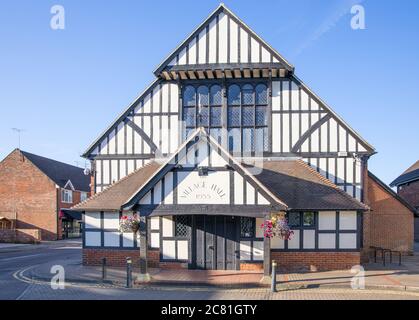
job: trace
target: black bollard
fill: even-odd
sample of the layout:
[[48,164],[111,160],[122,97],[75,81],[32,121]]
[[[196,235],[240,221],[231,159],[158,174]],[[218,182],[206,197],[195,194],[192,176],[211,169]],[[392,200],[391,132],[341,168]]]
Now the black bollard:
[[276,272],[277,264],[275,260],[273,260],[272,263],[272,276],[271,291],[273,292],[277,292],[277,291],[276,282],[277,284],[276,277]]
[[107,268],[107,262],[106,258],[102,258],[102,281],[105,281],[107,276],[107,271],[106,266]]
[[126,258],[127,268],[127,280],[126,287],[128,288],[132,288],[132,259],[129,257]]

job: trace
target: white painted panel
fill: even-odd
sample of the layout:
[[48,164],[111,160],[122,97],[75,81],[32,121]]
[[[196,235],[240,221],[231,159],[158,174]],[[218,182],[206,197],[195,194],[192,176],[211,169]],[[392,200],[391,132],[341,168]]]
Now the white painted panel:
[[[136,154],[140,154],[142,153],[141,146],[142,137],[134,130],[134,153]],[[137,126],[141,128],[141,118],[139,117],[134,117],[133,121]]]
[[255,189],[251,184],[247,182],[246,185],[246,197],[247,205],[254,205],[255,203]]
[[254,241],[253,244],[253,261],[263,261],[264,255],[264,242],[262,241]]
[[240,260],[243,261],[250,261],[251,259],[251,242],[249,241],[241,241],[240,244]]
[[90,247],[100,247],[101,245],[101,232],[87,232],[86,230],[85,235],[85,246]]
[[355,189],[355,197],[356,199],[361,201],[361,195],[362,191],[360,187],[358,186],[356,186]]
[[271,56],[268,50],[262,46],[262,63],[270,63],[271,60]]
[[[314,152],[319,152],[319,131],[318,129],[314,131],[311,136],[311,151]],[[311,114],[311,125],[314,125],[319,119],[319,114]]]
[[345,158],[338,158],[337,160],[338,164],[337,168],[337,172],[336,174],[338,179],[338,183],[344,183],[345,165]]
[[160,246],[160,234],[158,233],[151,233],[150,236],[150,244],[151,248],[159,248]]
[[283,152],[289,152],[291,151],[290,146],[290,134],[289,129],[290,131],[289,118],[289,114],[283,114],[283,138]]
[[100,149],[100,154],[108,154],[107,147],[107,139],[105,139],[101,142]]
[[315,230],[304,230],[303,245],[303,249],[315,249]]
[[294,235],[291,238],[291,240],[288,240],[288,249],[300,249],[300,231],[298,230],[292,230],[294,231]]
[[303,90],[301,90],[301,110],[309,110],[309,97],[307,93]]
[[165,260],[175,260],[176,258],[175,246],[176,244],[174,240],[163,240],[162,244],[163,248],[162,253],[164,261]]
[[118,160],[111,160],[111,180],[112,184],[118,181]]
[[221,171],[217,172],[209,172],[208,176],[203,177],[199,177],[198,172],[178,172],[178,204],[230,204],[230,183],[229,177],[230,173]]
[[339,227],[340,230],[357,230],[357,212],[353,211],[352,212],[350,211],[346,212],[342,211],[344,212],[340,212],[340,216]]
[[292,114],[292,146],[294,146],[299,139],[300,138],[299,133],[299,115],[297,114]]
[[243,190],[244,180],[242,176],[236,172],[234,172],[234,200],[236,205],[243,205]]
[[129,160],[127,161],[128,165],[128,174],[132,173],[132,171],[133,173],[135,169],[134,168],[134,160]]
[[155,116],[153,118],[152,116],[153,122],[153,141],[155,145],[159,148],[161,148],[160,141],[160,127],[159,117]]
[[170,104],[169,97],[169,88],[170,84],[166,83],[165,82],[162,86],[162,112],[169,112],[169,102]]
[[187,260],[189,259],[188,252],[188,241],[181,240],[183,241],[177,241],[178,249],[177,247],[178,251],[177,253],[178,255],[177,259],[180,260]]
[[150,220],[150,229],[153,230],[159,230],[160,228],[160,218],[158,217],[151,217]]
[[339,138],[340,150],[338,151],[347,151],[346,134],[346,133],[345,129],[340,126],[339,127]]
[[196,57],[197,51],[196,42],[196,38],[194,38],[190,41],[189,46],[188,55],[189,64],[196,64]]
[[165,193],[164,198],[164,202],[166,205],[169,204],[173,204],[173,172],[169,172],[165,177],[165,187],[164,191]]
[[[309,128],[309,114],[302,114],[301,117],[301,128],[302,136]],[[307,139],[303,144],[301,148],[301,151],[304,152],[309,152],[309,139]]]
[[139,203],[142,205],[147,205],[152,204],[151,193],[151,191],[149,191],[140,201]]
[[161,140],[161,145],[162,153],[166,154],[169,153],[169,126],[168,121],[169,123],[169,118],[166,116],[162,116],[162,121]]
[[104,213],[104,229],[119,229],[119,213]]
[[281,135],[281,119],[279,114],[272,114],[272,151],[275,152],[280,152],[280,139],[282,138]]
[[103,184],[110,184],[110,164],[109,160],[103,160]]
[[101,183],[102,185],[102,173],[101,175],[102,169],[102,161],[100,160],[96,160],[95,163],[96,174],[95,172],[96,179],[96,184],[100,185]]
[[162,198],[162,183],[161,181],[162,180],[158,181],[154,188],[153,197],[153,204],[161,204]]
[[325,212],[319,212],[319,230],[335,230],[336,228],[336,212],[329,212],[323,211]]
[[339,236],[339,248],[342,249],[356,249],[357,247],[357,234],[355,233],[341,233]]
[[354,181],[354,159],[352,158],[347,158],[346,161],[347,163],[346,168],[347,172],[346,175],[346,181],[349,183],[353,183]]
[[361,152],[366,152],[367,151],[365,147],[363,147],[359,142],[358,144],[358,151]]
[[299,110],[299,88],[297,84],[293,82],[292,81],[291,90],[291,106],[293,110]]
[[227,46],[228,35],[227,24],[228,16],[223,13],[220,13],[219,18],[219,63],[227,63],[227,50],[228,44]]
[[134,247],[134,233],[124,233],[122,234],[123,240],[123,247],[127,247],[131,248]]
[[199,64],[205,64],[206,62],[206,29],[204,29],[199,35],[198,45],[199,49]]
[[117,153],[120,154],[124,154],[124,124],[122,123],[120,123],[117,128]]
[[223,157],[219,154],[215,148],[211,148],[211,165],[214,167],[220,167],[226,165],[227,163]]
[[178,147],[178,124],[179,126],[178,120],[178,116],[171,116],[170,119],[170,147],[170,153],[172,153],[176,151]]
[[179,90],[178,85],[174,84],[170,84],[170,111],[173,112],[179,112]]
[[230,63],[237,63],[238,61],[238,26],[236,22],[232,19],[230,19]]
[[258,205],[269,205],[270,203],[259,191],[257,194]]
[[318,110],[320,109],[318,103],[313,99],[311,99],[311,110]]
[[186,48],[184,48],[179,54],[178,64],[181,65],[185,65],[186,63]]
[[259,63],[260,61],[260,46],[258,41],[256,41],[256,39],[252,37],[251,40],[251,59],[253,63]]
[[171,216],[165,216],[167,217],[162,217],[162,228],[163,234],[162,232],[163,237],[173,237],[173,217]]
[[[149,137],[151,137],[151,117],[149,116],[144,116],[144,127],[143,129],[145,134]],[[151,150],[148,144],[144,142],[144,153],[147,154],[151,152]]]
[[118,232],[104,232],[104,246],[107,247],[119,247],[120,245],[120,233]]
[[348,151],[351,152],[355,152],[356,150],[356,146],[357,142],[356,141],[351,134],[350,136],[349,134],[348,145]]
[[330,125],[330,152],[336,152],[338,151],[338,147],[337,142],[338,144],[337,127],[337,123],[334,119],[330,119],[329,121]]
[[335,182],[336,170],[336,159],[334,158],[330,158],[328,159],[329,165],[328,163],[329,173],[329,181],[330,179],[333,183]]
[[240,31],[240,62],[243,63],[247,63],[249,62],[248,57],[248,38],[249,36],[247,32],[241,28]]
[[320,127],[321,133],[321,152],[327,152],[328,150],[328,133],[327,122]]
[[96,187],[96,193],[100,193],[102,191],[102,187]]
[[116,131],[112,130],[108,137],[109,137],[109,154],[115,154],[116,152],[116,141],[115,132]]
[[346,188],[346,192],[351,196],[353,197],[354,189],[354,187],[352,186],[347,186]]
[[280,105],[281,101],[280,100],[281,96],[281,92],[280,81],[273,81],[272,84],[272,110],[275,111],[276,111],[280,110]]
[[144,113],[151,113],[151,94],[147,94],[145,97],[143,102],[144,106]]
[[362,169],[361,162],[357,160],[355,164],[355,183],[361,183],[361,179]]
[[272,238],[271,239],[271,249],[284,249],[285,247],[285,241],[279,237],[274,237]]
[[319,160],[319,164],[320,174],[324,176],[325,177],[326,177],[327,171],[327,159],[325,158],[320,158]]
[[214,19],[210,22],[209,27],[209,63],[216,63],[216,54],[217,42],[216,29],[216,19]]
[[282,90],[283,100],[282,98],[283,104],[283,110],[289,110],[290,106],[290,100],[289,81],[283,81],[282,84],[283,85]]
[[132,146],[133,140],[132,138],[133,134],[133,129],[129,126],[127,126],[127,154],[133,154],[133,150]]
[[319,249],[335,249],[336,247],[336,237],[335,233],[327,234],[329,233],[325,234],[320,233],[318,236],[318,243]]
[[88,229],[100,229],[101,227],[100,213],[86,213],[84,214],[85,228]]

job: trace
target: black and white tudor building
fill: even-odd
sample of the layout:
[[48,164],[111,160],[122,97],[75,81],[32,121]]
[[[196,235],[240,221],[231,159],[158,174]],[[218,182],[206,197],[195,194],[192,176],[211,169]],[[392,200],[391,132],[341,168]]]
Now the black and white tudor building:
[[[85,152],[84,156],[92,161],[95,195],[73,209],[84,212],[83,250],[85,264],[99,263],[101,257],[112,256],[111,261],[123,261],[126,256],[142,255],[142,261],[151,265],[206,269],[230,269],[269,268],[270,259],[274,258],[283,266],[317,264],[321,267],[330,268],[359,264],[362,245],[362,214],[369,209],[364,203],[364,190],[368,158],[376,151],[352,129],[295,75],[293,66],[256,34],[224,5],[220,5],[154,72],[156,79]],[[264,239],[260,224],[272,214],[284,211],[296,235],[289,241]],[[120,216],[139,213],[143,222],[139,235],[121,234],[118,229]]]

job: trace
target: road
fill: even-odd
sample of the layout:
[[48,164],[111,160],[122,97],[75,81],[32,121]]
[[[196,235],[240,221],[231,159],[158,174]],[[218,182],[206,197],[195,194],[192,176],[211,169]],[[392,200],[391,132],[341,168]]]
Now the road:
[[13,276],[16,271],[40,264],[48,263],[52,266],[69,259],[76,260],[81,258],[81,249],[79,243],[65,241],[35,248],[24,247],[14,252],[6,252],[0,249],[0,300],[84,300],[88,299],[95,300],[107,300],[111,299],[134,300],[207,300],[211,299],[218,300],[231,300],[235,299],[258,300],[262,299],[271,300],[368,300],[372,299],[389,300],[419,300],[419,293],[382,291],[339,289],[316,289],[294,290],[276,293],[272,293],[267,289],[238,289],[232,290],[168,287],[152,287],[132,289],[101,287],[89,285],[79,286],[68,285],[62,290],[53,290],[48,283],[39,284],[18,279]]

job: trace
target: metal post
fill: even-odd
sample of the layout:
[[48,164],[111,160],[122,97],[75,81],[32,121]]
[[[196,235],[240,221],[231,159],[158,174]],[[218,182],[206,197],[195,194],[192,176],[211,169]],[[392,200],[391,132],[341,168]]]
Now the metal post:
[[132,259],[129,257],[126,258],[127,268],[127,280],[126,287],[128,288],[132,288]]
[[277,292],[276,284],[277,284],[276,278],[276,274],[277,264],[275,260],[273,260],[272,263],[272,276],[271,291],[273,292]]
[[107,260],[106,258],[102,258],[102,281],[105,281],[107,276]]

